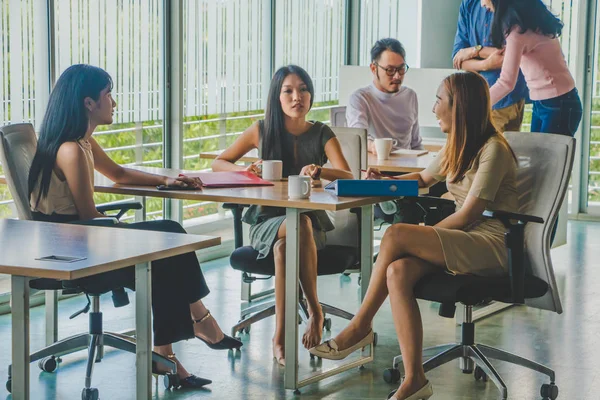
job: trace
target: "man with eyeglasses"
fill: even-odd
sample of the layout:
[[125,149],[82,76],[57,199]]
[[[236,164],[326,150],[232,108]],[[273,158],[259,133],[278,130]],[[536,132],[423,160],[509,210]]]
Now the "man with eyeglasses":
[[[497,49],[491,46],[490,32],[494,16],[491,5],[491,0],[463,0],[460,7],[458,23],[453,52],[453,64],[456,69],[461,69],[480,73],[487,81],[490,87],[499,79],[503,61],[503,49]],[[517,83],[513,91],[493,106],[492,117],[496,126],[501,132],[510,131],[520,131],[524,113],[524,104],[529,92],[523,75],[520,71]]]
[[402,86],[405,75],[409,68],[405,61],[406,53],[404,48],[398,40],[390,38],[386,38],[377,41],[371,49],[371,57],[372,61],[370,68],[373,75],[373,83],[366,87],[358,89],[351,95],[346,110],[347,127],[367,128],[369,138],[368,149],[370,153],[376,153],[373,142],[374,138],[390,138],[395,139],[394,149],[422,149],[422,141],[419,129],[417,95],[412,89]]

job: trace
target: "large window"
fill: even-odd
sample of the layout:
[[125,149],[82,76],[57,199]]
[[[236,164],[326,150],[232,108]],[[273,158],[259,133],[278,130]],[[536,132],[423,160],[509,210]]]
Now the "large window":
[[[26,122],[36,124],[42,119],[48,92],[47,59],[42,51],[46,48],[46,36],[44,20],[45,15],[34,7],[35,0],[5,0],[0,3],[0,51],[2,55],[0,59],[0,126],[10,124]],[[0,184],[0,218],[16,217],[16,210],[13,205],[7,186]],[[4,174],[0,164],[0,175]]]
[[382,38],[390,37],[395,38],[401,42],[405,48],[407,56],[406,60],[409,65],[416,65],[416,61],[418,56],[418,1],[394,0],[361,0],[360,24],[359,55],[360,65],[369,65],[371,61],[370,54],[370,49],[376,41]]
[[[218,2],[210,0],[189,0],[184,2],[184,150],[184,169],[209,169],[211,161],[197,157],[200,152],[222,149],[228,146],[251,124],[264,116],[265,101],[272,73],[280,66],[293,63],[304,67],[312,77],[315,87],[315,104],[309,118],[324,121],[329,119],[328,107],[337,104],[338,72],[344,57],[345,0],[283,0],[275,2],[275,26],[270,25],[273,15],[270,0],[227,0]],[[216,203],[184,201],[184,220],[221,213]]]
[[[54,2],[56,78],[71,65],[79,63],[91,64],[105,69],[114,80],[113,97],[117,103],[114,125],[98,127],[94,137],[112,159],[120,164],[163,167],[163,102],[162,93],[163,76],[162,57],[163,52],[162,29],[163,0],[128,1],[108,0],[63,0]],[[146,212],[149,219],[162,217],[162,200],[149,198],[146,205]],[[96,204],[121,201],[127,197],[109,194],[95,194]]]

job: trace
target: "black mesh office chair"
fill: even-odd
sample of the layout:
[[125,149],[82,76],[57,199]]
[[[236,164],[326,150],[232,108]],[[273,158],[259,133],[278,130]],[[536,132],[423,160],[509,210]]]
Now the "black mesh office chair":
[[[454,359],[459,359],[459,366],[464,373],[474,373],[475,380],[492,380],[498,388],[503,400],[508,398],[507,387],[489,359],[501,360],[543,373],[550,378],[550,383],[542,385],[540,392],[544,399],[556,399],[558,395],[554,371],[545,366],[517,355],[485,345],[475,343],[475,328],[472,318],[472,307],[490,300],[514,304],[526,304],[531,307],[562,313],[562,309],[554,276],[550,254],[551,235],[562,202],[565,196],[573,164],[575,140],[570,137],[550,134],[509,132],[505,135],[518,159],[517,190],[519,197],[519,214],[486,211],[483,216],[500,220],[506,228],[505,240],[509,256],[509,276],[502,278],[490,278],[462,275],[453,276],[442,272],[425,276],[414,289],[417,298],[440,303],[439,315],[448,318],[454,318],[457,302],[465,306],[461,342],[442,345],[424,349],[423,353],[425,373]],[[400,381],[402,359],[400,355],[394,358],[392,368],[384,370],[384,380],[389,383]]]
[[[73,318],[82,313],[89,313],[89,331],[63,339],[31,354],[30,362],[38,361],[39,368],[47,372],[55,371],[61,356],[73,353],[88,348],[88,358],[84,388],[82,392],[82,400],[98,400],[98,390],[91,387],[91,381],[94,362],[102,361],[105,345],[135,354],[135,339],[127,335],[103,331],[99,297],[106,293],[112,292],[113,303],[116,308],[129,304],[129,300],[120,279],[120,271],[114,271],[86,278],[69,281],[63,281],[43,278],[30,280],[30,288],[38,290],[62,290],[62,294],[85,294],[87,299],[85,307],[71,316]],[[2,163],[8,186],[15,203],[19,218],[26,220],[34,219],[29,206],[28,185],[28,176],[31,163],[36,150],[37,140],[32,124],[15,124],[0,128],[0,162]],[[96,207],[103,215],[111,211],[119,211],[115,214],[94,223],[98,224],[113,225],[128,211],[142,209],[140,202],[124,202]],[[153,352],[153,361],[161,364],[171,371],[165,375],[165,386],[169,388],[178,386],[175,362]],[[11,366],[6,384],[7,391],[11,391]],[[55,305],[47,305],[56,309]]]
[[[230,263],[233,268],[242,272],[242,281],[250,284],[258,279],[268,279],[276,273],[272,251],[267,258],[257,260],[258,252],[250,246],[243,246],[243,240],[242,215],[245,205],[227,203],[222,206],[232,211],[234,218],[234,233],[235,249],[230,257]],[[318,252],[318,261],[317,272],[318,276],[341,274],[348,270],[358,269],[360,257],[359,248],[355,246],[328,245]],[[252,324],[275,314],[275,305],[273,300],[243,309],[241,313],[240,321],[231,329],[232,335],[244,332],[249,333]],[[324,314],[334,315],[349,320],[353,318],[353,314],[327,304],[321,303]],[[300,293],[299,306],[300,317],[302,321],[308,320],[308,312],[306,304]],[[329,331],[331,327],[331,318],[325,318],[324,328]]]

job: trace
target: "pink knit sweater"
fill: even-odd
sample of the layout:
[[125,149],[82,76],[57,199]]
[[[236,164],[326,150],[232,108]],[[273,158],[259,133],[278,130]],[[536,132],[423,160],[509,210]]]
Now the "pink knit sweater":
[[521,34],[517,26],[507,37],[503,64],[500,77],[490,89],[491,101],[492,105],[499,101],[513,90],[517,81],[519,68],[521,68],[530,92],[530,99],[535,100],[543,100],[553,98],[569,92],[575,87],[575,82],[569,71],[560,46],[559,40],[530,31]]

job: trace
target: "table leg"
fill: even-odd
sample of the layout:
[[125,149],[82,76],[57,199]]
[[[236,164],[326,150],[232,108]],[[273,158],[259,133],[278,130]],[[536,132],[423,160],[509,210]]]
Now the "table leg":
[[45,290],[45,326],[46,346],[49,346],[57,342],[58,338],[58,324],[57,320],[58,306],[58,291],[54,290]]
[[293,208],[286,208],[286,263],[285,296],[285,355],[286,363],[285,368],[284,383],[285,389],[292,389],[296,390],[298,387],[298,298],[299,294],[298,290],[299,274],[299,220],[300,210]]
[[361,222],[360,251],[361,263],[360,261],[361,269],[361,303],[366,293],[372,272],[373,262],[373,205],[361,206]]
[[21,276],[11,276],[12,316],[12,368],[11,372],[12,386],[12,398],[16,400],[29,400],[29,358],[30,360],[29,351],[30,330],[29,321],[29,303],[30,297],[29,278]]
[[151,327],[151,268],[150,263],[142,263],[136,265],[135,270],[136,292],[136,384],[137,400],[146,400],[150,398],[152,394],[151,379],[151,365],[152,353],[151,340],[152,336]]
[[143,208],[140,210],[135,210],[135,222],[141,222],[146,221],[147,214],[145,213],[147,212],[146,207],[146,196],[135,196],[134,200],[139,202],[141,203]]

